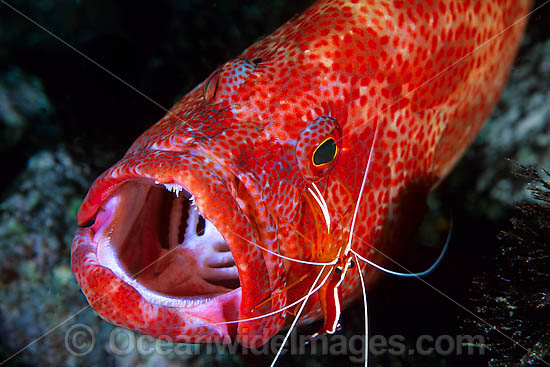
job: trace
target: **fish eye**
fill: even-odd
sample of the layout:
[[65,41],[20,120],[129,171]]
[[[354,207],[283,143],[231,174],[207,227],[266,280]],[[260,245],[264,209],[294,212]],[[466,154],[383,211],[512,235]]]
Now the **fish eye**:
[[299,169],[304,178],[309,181],[316,181],[325,176],[334,168],[339,156],[340,147],[338,145],[342,143],[341,135],[341,129],[338,121],[330,116],[319,116],[310,122],[302,131],[296,142],[296,149],[295,153]]
[[216,94],[218,87],[219,77],[221,72],[221,68],[212,73],[205,85],[204,90],[204,98],[206,101],[210,101]]
[[251,60],[241,58],[237,58],[227,62],[216,70],[209,76],[204,85],[204,100],[208,103],[215,102],[215,100],[225,99],[242,87],[263,60],[258,58]]
[[315,167],[318,167],[329,163],[333,161],[336,157],[338,151],[336,143],[333,137],[329,137],[319,144],[313,153],[312,157],[312,161]]

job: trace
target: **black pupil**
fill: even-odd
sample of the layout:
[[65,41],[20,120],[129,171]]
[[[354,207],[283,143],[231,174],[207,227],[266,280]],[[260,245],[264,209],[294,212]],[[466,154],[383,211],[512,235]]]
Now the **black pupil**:
[[336,143],[333,138],[328,139],[319,146],[314,153],[313,159],[314,165],[319,165],[324,164],[330,162],[334,159],[336,152],[337,148]]

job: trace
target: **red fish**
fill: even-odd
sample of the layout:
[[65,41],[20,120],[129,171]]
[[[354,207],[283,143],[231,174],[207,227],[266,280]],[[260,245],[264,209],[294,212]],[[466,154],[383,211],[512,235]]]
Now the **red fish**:
[[[137,139],[122,159],[94,181],[78,213],[79,228],[72,244],[72,269],[91,305],[105,320],[144,333],[183,342],[237,341],[247,346],[259,346],[292,321],[297,311],[303,311],[302,322],[325,318],[321,332],[333,332],[342,308],[360,295],[360,275],[352,261],[357,255],[378,264],[399,253],[417,226],[428,192],[449,172],[487,119],[503,87],[523,31],[530,0],[391,1],[377,0],[320,1],[222,66],[178,102],[169,113]],[[380,270],[361,265],[367,291],[375,284]]]

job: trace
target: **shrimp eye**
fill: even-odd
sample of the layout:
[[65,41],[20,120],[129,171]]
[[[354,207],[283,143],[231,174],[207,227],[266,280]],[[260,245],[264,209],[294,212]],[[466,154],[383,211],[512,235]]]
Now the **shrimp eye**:
[[318,167],[326,164],[332,162],[335,158],[337,154],[338,149],[335,141],[333,137],[328,137],[330,138],[325,139],[322,143],[318,145],[314,152],[312,156],[312,161],[315,167]]

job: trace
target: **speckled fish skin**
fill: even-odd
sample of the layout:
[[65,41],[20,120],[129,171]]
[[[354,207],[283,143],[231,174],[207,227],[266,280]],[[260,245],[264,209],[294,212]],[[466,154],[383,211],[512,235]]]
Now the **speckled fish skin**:
[[[263,344],[293,318],[286,312],[239,324],[218,324],[225,321],[248,318],[275,311],[306,294],[320,267],[297,264],[265,252],[244,239],[292,258],[313,261],[331,261],[348,239],[352,217],[369,155],[373,161],[360,207],[352,249],[373,261],[384,265],[384,257],[368,249],[372,246],[392,257],[402,250],[422,215],[427,193],[449,172],[476,135],[498,100],[523,32],[525,19],[513,24],[526,15],[532,4],[528,0],[472,1],[381,1],[373,0],[330,1],[322,0],[243,52],[182,98],[165,117],[140,136],[121,160],[96,179],[80,209],[77,221],[82,225],[95,219],[95,225],[79,228],[72,245],[73,272],[94,309],[107,321],[148,334],[182,342],[229,341],[236,339],[247,347]],[[179,185],[193,195],[199,212],[217,228],[229,246],[238,268],[241,288],[236,293],[187,307],[171,307],[146,300],[135,288],[98,261],[98,229],[103,206],[127,181]],[[306,191],[314,181],[326,199],[331,217],[331,233],[320,230],[319,215]],[[316,147],[330,135],[337,140],[338,153],[334,161],[323,167],[314,167],[311,156]],[[358,271],[351,269],[341,287],[345,304],[361,295]],[[318,293],[312,296],[302,320],[321,318]],[[368,290],[375,284],[379,271],[363,266]]]

